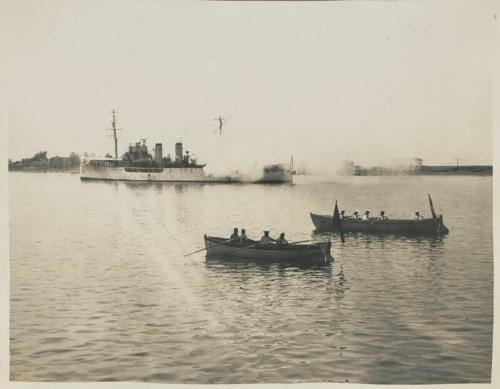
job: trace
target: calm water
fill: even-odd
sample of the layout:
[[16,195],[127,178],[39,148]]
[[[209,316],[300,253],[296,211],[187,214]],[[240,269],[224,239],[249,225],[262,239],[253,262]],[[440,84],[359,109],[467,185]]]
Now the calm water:
[[[10,236],[11,302],[10,331],[11,379],[17,381],[141,381],[179,383],[251,383],[294,382],[429,383],[490,382],[493,309],[492,177],[343,177],[330,182],[304,177],[293,186],[136,184],[126,183],[80,182],[78,175],[63,174],[10,173]],[[442,213],[451,235],[441,238],[404,238],[348,235],[344,245],[334,236],[334,263],[328,266],[303,268],[272,264],[207,260],[203,252],[187,257],[182,256],[203,246],[203,233],[228,236],[234,226],[245,227],[250,237],[259,238],[263,229],[270,229],[275,237],[283,229],[291,240],[309,239],[313,229],[308,212],[329,213],[336,198],[345,210],[385,210],[389,217],[410,217],[416,209],[429,215],[426,194],[431,193],[438,213]]]

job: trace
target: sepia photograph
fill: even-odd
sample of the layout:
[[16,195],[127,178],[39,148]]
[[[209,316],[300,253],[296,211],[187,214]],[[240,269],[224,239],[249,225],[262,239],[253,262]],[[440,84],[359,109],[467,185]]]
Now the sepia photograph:
[[206,385],[277,384],[372,385],[494,384],[494,163],[495,157],[494,102],[500,10],[496,1],[278,1],[0,0],[0,121],[4,170],[1,332],[2,386],[83,383],[85,388],[100,382]]

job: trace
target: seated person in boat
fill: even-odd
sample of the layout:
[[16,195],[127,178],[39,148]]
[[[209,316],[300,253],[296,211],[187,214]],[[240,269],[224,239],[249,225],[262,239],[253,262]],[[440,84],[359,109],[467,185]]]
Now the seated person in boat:
[[369,212],[370,214],[369,210],[366,210],[365,213],[362,218],[364,220],[369,220]]
[[384,220],[388,219],[386,215],[385,217],[385,211],[380,211],[380,215],[379,218],[380,220]]
[[230,237],[231,240],[234,239],[238,238],[239,234],[238,236],[238,228],[234,228],[233,231],[233,232]]
[[414,220],[422,220],[423,218],[424,217],[420,215],[419,211],[416,211],[415,214]]
[[343,210],[341,210],[339,217],[340,215],[340,219],[345,219],[345,211]]
[[261,243],[272,243],[276,241],[269,236],[269,231],[264,231],[264,235],[261,237],[260,242]]
[[288,242],[285,238],[285,234],[286,233],[282,232],[279,237],[276,241],[276,243],[280,246],[288,244]]
[[352,219],[357,219],[359,218],[358,214],[359,216],[359,211],[357,210],[355,210],[352,216]]
[[242,243],[246,243],[248,240],[248,238],[247,238],[245,229],[242,229],[241,231],[241,235],[239,239],[239,242]]

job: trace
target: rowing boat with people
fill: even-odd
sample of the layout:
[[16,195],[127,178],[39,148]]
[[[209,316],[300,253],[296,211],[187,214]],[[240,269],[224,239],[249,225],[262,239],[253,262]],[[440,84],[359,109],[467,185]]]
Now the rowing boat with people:
[[433,208],[432,200],[429,195],[430,206],[432,215],[432,218],[404,219],[372,218],[366,219],[346,217],[335,222],[333,217],[329,215],[322,215],[310,213],[311,218],[317,232],[338,232],[341,228],[343,232],[352,232],[380,234],[423,235],[445,235],[449,233],[449,229],[444,224],[442,215],[437,216]]
[[[367,220],[357,219],[343,219],[341,223],[344,232],[377,233],[402,234],[426,234],[444,235],[449,233],[448,228],[443,223],[441,215],[437,218],[427,218],[419,220],[397,219],[371,219]],[[332,216],[326,215],[320,215],[311,213],[311,218],[317,232],[335,232],[339,230],[337,226],[332,225]]]
[[319,242],[307,244],[290,243],[282,245],[278,245],[274,243],[261,243],[257,241],[249,239],[242,243],[233,241],[223,238],[204,235],[204,238],[207,256],[219,256],[260,260],[290,262],[325,263],[330,263],[333,259],[330,253],[331,247],[331,241]]

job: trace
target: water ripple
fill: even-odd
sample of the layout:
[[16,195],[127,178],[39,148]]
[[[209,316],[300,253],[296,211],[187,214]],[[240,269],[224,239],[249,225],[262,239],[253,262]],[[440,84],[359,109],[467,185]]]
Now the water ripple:
[[[71,175],[10,174],[10,242],[11,258],[10,343],[11,381],[132,381],[205,384],[325,382],[347,382],[381,384],[421,384],[490,382],[491,369],[493,302],[492,184],[488,177],[389,177],[377,179],[350,177],[332,182],[306,182],[291,186],[171,185],[136,185],[124,183],[83,183]],[[332,237],[335,262],[326,266],[289,265],[205,258],[203,252],[184,258],[185,253],[201,248],[203,233],[227,236],[234,226],[246,228],[250,236],[258,238],[265,227],[275,235],[284,229],[291,240],[328,238],[328,234],[313,235],[309,212],[329,213],[333,198],[338,198],[343,209],[384,209],[393,217],[405,217],[415,209],[427,209],[425,193],[431,192],[438,211],[443,213],[451,234],[443,238],[349,235],[343,245],[334,233]]]

